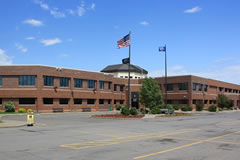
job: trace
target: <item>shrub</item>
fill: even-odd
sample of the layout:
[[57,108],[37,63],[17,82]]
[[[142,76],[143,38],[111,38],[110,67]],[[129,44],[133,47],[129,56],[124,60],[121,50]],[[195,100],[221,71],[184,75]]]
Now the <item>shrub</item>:
[[146,114],[150,112],[146,109],[142,108],[141,107],[140,111],[142,114]]
[[191,106],[187,106],[187,111],[192,111],[193,109],[193,107]]
[[26,113],[26,109],[24,108],[19,108],[18,111],[20,113]]
[[159,108],[156,107],[151,110],[151,114],[160,114],[161,112]]
[[130,114],[133,115],[138,115],[138,112],[136,108],[134,107],[133,106],[130,110]]
[[210,107],[209,105],[208,111],[211,112],[216,112],[217,108],[217,106],[215,105],[211,105]]
[[116,105],[116,110],[121,110],[122,106],[120,105]]
[[15,112],[15,105],[11,102],[7,102],[4,106],[5,112]]
[[130,112],[129,108],[125,106],[126,107],[122,107],[121,112],[122,115],[129,115],[130,113]]
[[175,105],[172,105],[173,109],[175,110],[179,110],[179,106],[177,104],[173,104]]
[[183,111],[188,111],[188,107],[186,106],[182,106],[181,109]]
[[198,111],[202,111],[204,107],[204,105],[200,103],[201,104],[196,104],[196,110]]
[[27,112],[32,112],[32,109],[27,109]]
[[166,109],[170,110],[174,110],[173,106],[171,104],[167,104]]

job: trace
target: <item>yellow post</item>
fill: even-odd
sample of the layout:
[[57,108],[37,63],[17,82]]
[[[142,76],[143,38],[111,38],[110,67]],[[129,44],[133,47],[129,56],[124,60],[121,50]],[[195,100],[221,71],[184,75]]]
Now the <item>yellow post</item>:
[[27,118],[27,126],[33,126],[34,122],[34,115],[32,111],[30,111],[29,113],[28,111]]

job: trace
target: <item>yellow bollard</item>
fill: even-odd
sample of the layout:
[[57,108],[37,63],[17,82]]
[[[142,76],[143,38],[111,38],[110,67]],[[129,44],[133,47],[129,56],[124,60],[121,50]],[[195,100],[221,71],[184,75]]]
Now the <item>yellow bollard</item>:
[[31,111],[27,113],[27,126],[33,126],[34,122],[34,115],[32,111]]

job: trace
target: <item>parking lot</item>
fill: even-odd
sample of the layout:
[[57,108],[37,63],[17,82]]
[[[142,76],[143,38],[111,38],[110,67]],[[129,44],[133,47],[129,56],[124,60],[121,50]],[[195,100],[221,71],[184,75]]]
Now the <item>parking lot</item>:
[[[224,113],[203,113],[188,117],[158,118],[160,119],[132,119],[128,120],[118,119],[104,119],[90,118],[89,116],[97,113],[70,113],[48,114],[39,114],[35,115],[36,124],[32,127],[4,128],[0,128],[0,160],[28,160],[32,159],[37,160],[49,159],[53,160],[57,159],[67,160],[65,159],[82,160],[124,160],[128,159],[157,160],[222,160],[238,160],[240,155],[240,112],[226,112]],[[25,121],[27,116],[19,115],[6,116],[1,119],[5,120],[16,120]]]

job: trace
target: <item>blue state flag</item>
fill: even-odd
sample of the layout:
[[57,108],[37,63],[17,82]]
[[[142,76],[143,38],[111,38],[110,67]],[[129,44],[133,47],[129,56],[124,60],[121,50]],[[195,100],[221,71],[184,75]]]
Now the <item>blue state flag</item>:
[[159,52],[166,52],[166,46],[162,47],[159,47]]

